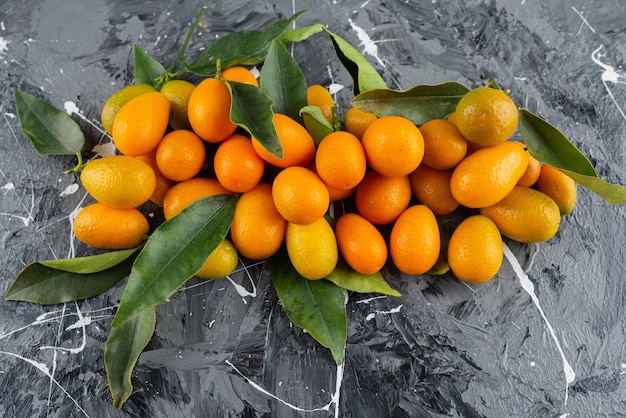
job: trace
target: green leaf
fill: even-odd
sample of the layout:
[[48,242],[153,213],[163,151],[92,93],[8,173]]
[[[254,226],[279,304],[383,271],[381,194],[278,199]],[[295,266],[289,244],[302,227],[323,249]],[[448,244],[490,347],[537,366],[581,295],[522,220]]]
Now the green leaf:
[[324,24],[318,23],[309,26],[287,30],[282,33],[279,40],[285,44],[292,42],[300,42],[308,39],[312,36],[323,31],[324,31]]
[[272,41],[278,38],[287,27],[304,12],[302,11],[294,14],[291,18],[275,22],[264,31],[240,31],[231,33],[217,39],[209,46],[194,60],[188,65],[187,70],[198,75],[209,76],[214,76],[217,71],[218,60],[222,68],[225,68],[236,65],[256,65],[264,61],[269,48]]
[[358,95],[352,99],[351,104],[369,113],[374,113],[379,116],[393,115],[402,116],[410,120],[418,126],[432,119],[441,119],[445,118],[454,111],[459,100],[469,89],[463,85],[456,82],[448,82],[437,85],[418,85],[406,90],[378,89],[365,92]]
[[306,331],[318,342],[323,346],[330,349],[337,366],[343,363],[347,338],[347,317],[344,290],[327,280],[308,280],[297,273],[291,264],[286,254],[283,250],[272,258],[272,280],[283,309],[292,323]]
[[[134,253],[131,254],[116,264],[111,264],[107,269],[101,269],[102,265],[93,272],[87,273],[81,273],[52,268],[38,262],[30,264],[22,270],[5,294],[5,300],[22,301],[46,305],[57,304],[94,297],[103,293],[129,274],[135,258]],[[71,262],[64,262],[58,263],[65,268],[81,267],[77,270],[89,270],[80,260],[74,267]]]
[[307,81],[299,66],[287,49],[279,40],[274,40],[271,44],[265,61],[260,73],[260,88],[273,102],[272,110],[276,113],[284,114],[301,123],[303,122],[299,113],[300,109],[307,105]]
[[571,177],[582,186],[596,193],[610,203],[617,204],[626,202],[626,188],[620,185],[609,183],[599,178],[595,169],[583,153],[578,150],[561,132],[547,121],[525,109],[519,109],[519,126],[521,137],[531,155],[540,161],[555,167]]
[[300,112],[303,118],[305,126],[313,138],[316,145],[320,143],[323,138],[334,131],[333,127],[323,114],[319,106],[304,106]]
[[339,36],[331,32],[324,27],[323,29],[331,39],[336,53],[339,59],[351,76],[353,80],[353,91],[355,95],[364,92],[375,89],[384,89],[387,87],[385,81],[365,57],[355,48],[349,43]]
[[132,393],[133,387],[131,381],[131,374],[140,355],[151,339],[155,329],[156,319],[155,307],[149,307],[140,312],[132,319],[120,326],[112,328],[106,342],[104,352],[104,360],[107,373],[108,384],[113,398],[113,404],[115,408],[121,409]]
[[80,257],[61,259],[43,260],[37,261],[41,264],[47,267],[74,273],[82,274],[97,273],[111,268],[126,260],[138,251],[142,247],[116,251],[110,251],[102,254]]
[[14,93],[14,97],[19,124],[22,131],[29,139],[37,152],[42,155],[69,155],[80,154],[85,144],[85,138],[78,124],[66,113],[59,110],[47,102],[21,90],[17,89]]
[[273,123],[273,119],[272,100],[260,89],[252,85],[228,81],[227,84],[230,90],[232,101],[230,114],[230,118],[232,122],[243,128],[270,152],[280,158],[282,158],[282,148]]
[[391,287],[383,277],[380,272],[372,274],[362,274],[355,271],[351,268],[342,259],[335,269],[326,279],[334,283],[338,286],[344,289],[360,293],[377,293],[399,297],[403,295]]
[[139,45],[134,45],[134,84],[142,83],[152,85],[158,88],[160,84],[157,80],[165,76],[166,74],[166,70],[161,63],[152,57]]
[[120,326],[133,318],[142,311],[166,300],[200,269],[208,256],[224,239],[232,222],[237,196],[233,195],[215,195],[199,199],[170,219],[162,224],[154,231],[135,261],[121,299],[119,307],[113,322],[113,326]]

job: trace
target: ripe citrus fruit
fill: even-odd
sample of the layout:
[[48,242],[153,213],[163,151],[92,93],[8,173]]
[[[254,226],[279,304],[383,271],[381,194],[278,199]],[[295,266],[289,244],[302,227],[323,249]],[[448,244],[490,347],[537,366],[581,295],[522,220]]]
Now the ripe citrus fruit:
[[[527,168],[522,176],[517,182],[517,186],[526,187],[530,187],[534,185],[537,181],[539,177],[541,170],[541,165],[540,161],[533,157],[532,155],[528,154],[528,164]],[[526,146],[522,144],[522,146]]]
[[195,275],[198,277],[209,280],[222,278],[231,274],[235,269],[239,261],[238,252],[232,243],[228,239],[224,239],[210,254],[201,268]]
[[77,239],[86,244],[95,248],[108,249],[124,249],[133,248],[139,245],[149,230],[149,224],[144,215],[135,208],[114,208],[101,203],[94,203],[80,210],[74,220],[73,231]]
[[464,206],[472,208],[478,208],[492,205],[502,199],[511,191],[525,171],[528,164],[528,153],[515,142],[504,142],[497,145],[482,148],[474,152],[459,163],[453,172],[451,180],[451,192],[455,199]]
[[328,122],[332,123],[333,119],[333,114],[332,110],[335,106],[334,100],[331,95],[329,91],[324,87],[320,85],[315,84],[311,85],[307,88],[307,105],[311,106],[315,106],[319,107],[322,113]]
[[217,143],[222,141],[231,136],[237,127],[230,119],[231,97],[229,89],[224,82],[214,78],[206,78],[198,84],[189,97],[188,106],[188,118],[193,130],[199,137],[208,142],[213,143]]
[[156,151],[156,162],[160,172],[167,178],[174,181],[184,181],[196,176],[201,170],[204,164],[206,156],[206,152],[204,142],[192,131],[182,129],[172,131],[165,135],[159,144]]
[[406,176],[416,169],[423,159],[424,151],[424,142],[422,134],[414,123],[402,116],[384,116],[371,123],[363,135],[362,142],[369,164],[373,169],[386,176],[393,177]]
[[466,155],[467,149],[467,141],[461,134],[453,123],[443,119],[433,119],[418,127],[424,138],[424,152],[423,163],[433,168],[441,170],[454,168]]
[[537,189],[552,198],[558,204],[561,215],[567,215],[573,211],[577,198],[576,182],[570,177],[552,166],[544,163],[541,168],[539,177],[537,183]]
[[285,241],[289,258],[293,266],[299,274],[308,279],[313,280],[322,279],[332,272],[336,266],[338,261],[338,249],[335,234],[325,217],[321,217],[316,221],[307,225],[300,225],[288,222],[287,227]]
[[375,225],[386,225],[391,223],[397,219],[400,215],[409,205],[411,197],[411,188],[410,181],[408,176],[396,177],[387,177],[375,171],[371,170],[365,176],[361,183],[357,186],[356,195],[356,205],[358,213]]
[[307,168],[298,166],[293,166],[284,169],[276,175],[273,182],[272,189],[272,194],[275,205],[279,213],[289,222],[303,225],[310,224],[324,216],[328,208],[330,203],[328,190],[326,186],[317,174]]
[[266,183],[260,183],[249,191],[242,193],[238,199],[231,227],[231,240],[241,255],[254,260],[264,260],[275,254],[283,243],[285,236],[287,222],[278,212],[273,202],[271,185]]
[[234,133],[231,137],[220,143],[213,159],[213,163],[215,174],[219,182],[227,189],[236,193],[242,193],[250,190],[258,184],[264,174],[265,162],[255,151],[250,138]]
[[558,230],[560,221],[560,213],[559,208],[552,198],[535,189],[517,186],[504,198],[492,206],[481,208],[480,213],[488,217],[495,223],[502,234],[516,241],[524,243],[532,243],[545,241],[553,237]]
[[338,131],[329,134],[323,138],[318,147],[315,157],[316,172],[325,183],[333,188],[343,190],[351,189],[358,185],[365,175],[367,165],[365,153],[362,144],[356,136],[344,131]]
[[[325,183],[329,193],[329,198],[330,202],[334,202],[342,200],[347,198],[352,195],[356,192],[357,186],[344,190],[335,188]],[[317,170],[316,167],[315,162],[313,162],[306,167],[317,174]]]
[[163,212],[166,220],[170,219],[192,203],[201,198],[219,194],[229,194],[230,192],[223,187],[216,179],[210,178],[195,177],[176,184],[168,190],[163,200]]
[[156,186],[156,177],[151,167],[146,163],[134,157],[118,155],[96,159],[88,162],[82,171],[80,176],[82,185],[97,201],[112,207],[123,208],[134,208],[148,201]]
[[107,133],[111,134],[114,119],[122,106],[132,99],[144,93],[151,92],[156,92],[155,88],[151,85],[143,83],[139,83],[124,87],[116,92],[108,98],[103,107],[101,113],[101,122],[103,127]]
[[160,92],[167,97],[170,102],[170,113],[169,124],[171,128],[175,130],[181,129],[192,130],[188,117],[188,104],[192,91],[195,89],[196,85],[186,80],[178,79],[168,81],[161,87]]
[[165,133],[169,122],[170,102],[161,92],[149,92],[140,95],[127,102],[119,111],[115,117],[112,128],[112,139],[118,150],[123,154],[131,156],[137,156],[146,154],[155,149]]
[[413,193],[420,203],[424,204],[430,208],[436,215],[445,215],[450,213],[457,209],[459,204],[453,196],[450,187],[450,182],[452,175],[452,170],[439,170],[432,168],[425,164],[421,164],[416,170],[409,175],[411,186]]
[[164,197],[167,192],[175,183],[175,182],[165,177],[160,171],[157,165],[156,160],[156,149],[149,153],[136,157],[134,157],[144,162],[150,166],[153,170],[156,179],[156,183],[155,190],[149,198],[151,202],[161,207]]
[[364,133],[367,128],[373,122],[378,118],[375,114],[366,112],[360,109],[355,107],[351,107],[345,114],[344,122],[345,130],[351,133],[357,137],[357,138],[362,139]]
[[448,245],[447,258],[451,271],[461,280],[474,283],[483,283],[493,278],[500,269],[503,258],[503,244],[500,232],[495,224],[488,217],[480,215],[473,215],[463,220],[452,233]]
[[268,151],[256,138],[252,137],[252,143],[256,152],[267,162],[279,168],[284,168],[295,165],[302,166],[306,166],[313,161],[315,154],[315,143],[309,132],[295,120],[286,115],[276,113],[273,117],[273,123],[282,148],[282,158],[277,157]]
[[394,265],[402,272],[406,274],[424,274],[432,268],[439,258],[441,243],[438,224],[434,212],[424,205],[419,204],[407,208],[398,218],[392,228],[389,243],[389,251]]
[[247,84],[259,87],[259,83],[253,72],[246,67],[240,66],[232,66],[234,67],[229,67],[221,71],[221,78],[225,80]]
[[515,132],[518,122],[518,112],[517,107],[513,101],[504,91],[485,86],[470,90],[458,101],[455,112],[455,123],[461,133],[467,140],[483,146],[495,145],[505,141]]
[[341,254],[349,266],[361,274],[373,274],[381,270],[387,260],[388,252],[386,243],[380,231],[371,223],[360,215],[353,213],[346,213],[337,220],[335,227],[335,232],[338,245]]

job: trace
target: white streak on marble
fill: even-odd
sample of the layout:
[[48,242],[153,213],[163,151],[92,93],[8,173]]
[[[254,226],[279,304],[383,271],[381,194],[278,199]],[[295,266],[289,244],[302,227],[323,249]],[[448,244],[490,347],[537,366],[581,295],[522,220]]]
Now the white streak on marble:
[[69,196],[72,195],[78,191],[80,187],[77,183],[73,183],[69,185],[58,195],[61,197]]
[[604,69],[601,75],[601,79],[604,86],[609,96],[618,109],[623,118],[626,119],[626,114],[620,105],[615,98],[607,83],[609,82],[615,84],[626,84],[626,75],[619,74],[613,67],[600,61],[599,56],[602,49],[604,45],[600,45],[597,49],[592,52],[591,57],[592,61],[599,66]]
[[403,304],[401,304],[395,308],[392,309],[387,311],[378,311],[371,313],[366,316],[366,321],[369,321],[375,318],[376,314],[382,314],[386,315],[387,314],[391,314],[400,312],[403,306]]
[[5,54],[8,50],[8,46],[10,42],[10,41],[2,37],[0,37],[0,56],[4,56]]
[[527,292],[540,314],[547,327],[550,334],[557,347],[557,349],[562,359],[563,365],[563,369],[565,376],[565,395],[564,404],[567,405],[570,384],[574,381],[576,376],[574,371],[566,358],[563,350],[554,330],[541,307],[539,300],[534,291],[534,286],[528,277],[524,272],[521,266],[509,247],[505,244],[503,244],[504,254],[511,265],[517,276],[523,289]]
[[369,303],[375,300],[384,299],[388,297],[384,295],[380,295],[382,296],[376,296],[366,299],[356,301],[356,303]]
[[571,9],[580,17],[583,22],[592,32],[592,33],[596,33],[595,29],[593,28],[582,14],[581,12],[577,10],[574,6],[571,6]]
[[363,47],[363,53],[371,56],[384,68],[386,67],[383,61],[378,55],[378,48],[375,42],[372,40],[364,29],[358,26],[349,18],[348,21],[353,31],[355,31],[360,42]]

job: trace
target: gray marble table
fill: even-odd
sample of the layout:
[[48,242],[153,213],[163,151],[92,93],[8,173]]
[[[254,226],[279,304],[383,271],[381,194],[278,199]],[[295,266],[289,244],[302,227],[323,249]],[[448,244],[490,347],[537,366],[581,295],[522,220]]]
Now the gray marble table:
[[[157,330],[133,374],[134,393],[121,411],[111,407],[102,352],[123,285],[93,299],[56,306],[0,301],[0,416],[7,417],[504,417],[626,416],[626,207],[612,205],[581,187],[576,211],[564,219],[556,238],[538,245],[509,244],[512,254],[495,279],[484,285],[467,285],[449,275],[439,277],[386,275],[391,284],[404,294],[401,298],[349,294],[349,325],[345,367],[337,369],[329,353],[286,319],[271,285],[268,264],[249,264],[226,281],[202,282],[193,280],[157,309]],[[511,90],[514,100],[558,126],[590,159],[604,179],[625,185],[626,73],[626,5],[619,0],[596,2],[581,0],[427,0],[323,0],[309,4],[300,0],[267,2],[236,0],[209,3],[202,30],[192,39],[191,52],[222,34],[242,29],[260,29],[301,9],[310,8],[296,23],[297,27],[320,22],[358,47],[394,89],[455,80],[476,87],[492,77]],[[106,147],[110,141],[97,126],[101,105],[111,93],[132,81],[132,44],[139,44],[155,57],[169,63],[203,1],[77,0],[5,0],[0,3],[0,286],[3,293],[24,266],[36,260],[89,254],[89,250],[72,238],[69,218],[89,201],[76,175],[62,173],[76,162],[72,157],[40,157],[20,131],[11,94],[17,87],[34,93],[62,109],[74,110],[73,117],[87,133],[90,147]],[[335,87],[337,101],[344,110],[351,95],[350,80],[328,43],[317,41],[293,49],[308,81]]]

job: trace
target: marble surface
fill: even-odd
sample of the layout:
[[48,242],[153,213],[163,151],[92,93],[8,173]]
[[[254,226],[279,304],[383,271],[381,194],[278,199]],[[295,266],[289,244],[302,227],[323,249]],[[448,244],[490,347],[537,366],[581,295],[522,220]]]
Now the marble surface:
[[[191,281],[159,308],[156,332],[133,373],[134,393],[121,411],[112,408],[103,360],[104,345],[122,285],[94,299],[56,306],[0,301],[0,417],[501,417],[626,416],[626,307],[625,206],[613,206],[581,187],[575,212],[563,219],[558,235],[542,245],[519,245],[509,242],[510,254],[496,278],[485,285],[465,285],[450,275],[407,277],[388,272],[387,280],[404,294],[401,298],[349,294],[349,325],[345,367],[337,369],[328,351],[290,323],[280,308],[270,280],[269,265],[248,263],[228,279],[214,282]],[[206,27],[193,37],[189,51],[196,52],[217,37],[235,30],[260,29],[299,10],[310,8],[296,23],[296,27],[321,22],[359,48],[394,89],[452,80],[476,87],[492,77],[512,91],[513,100],[557,125],[590,159],[604,179],[625,185],[626,71],[626,6],[623,1],[553,0],[427,0],[323,0],[309,4],[300,0],[267,2],[236,0],[228,2],[207,2]],[[110,152],[110,139],[103,134],[98,122],[101,105],[110,94],[132,81],[132,44],[138,44],[164,63],[171,62],[203,1],[48,0],[4,0],[0,5],[0,280],[3,293],[24,266],[36,260],[90,254],[71,234],[71,217],[89,201],[75,174],[62,174],[76,162],[72,157],[40,157],[19,130],[12,95],[16,87],[36,94],[62,109],[68,109],[87,134],[89,151]],[[351,96],[350,79],[335,58],[327,39],[321,37],[293,49],[309,82],[333,87],[343,112]]]

